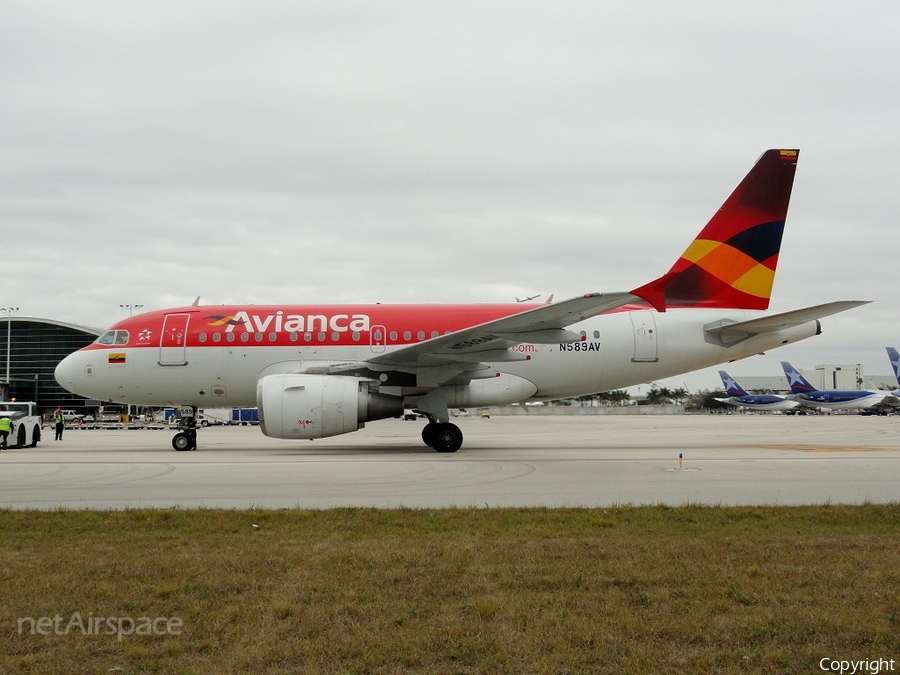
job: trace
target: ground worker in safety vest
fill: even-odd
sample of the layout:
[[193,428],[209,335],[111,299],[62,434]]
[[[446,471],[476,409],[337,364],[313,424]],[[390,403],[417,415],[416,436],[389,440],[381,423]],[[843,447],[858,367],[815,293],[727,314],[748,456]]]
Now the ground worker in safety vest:
[[55,440],[62,440],[64,425],[65,427],[65,421],[64,416],[62,410],[58,407],[55,411],[54,415],[55,429]]
[[0,416],[0,450],[8,449],[7,440],[12,428],[12,422],[9,416]]

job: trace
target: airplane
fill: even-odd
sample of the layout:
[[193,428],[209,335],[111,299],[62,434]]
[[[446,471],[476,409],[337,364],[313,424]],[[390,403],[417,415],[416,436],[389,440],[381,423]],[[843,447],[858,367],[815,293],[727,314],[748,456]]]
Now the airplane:
[[521,299],[516,296],[516,302],[519,303],[523,303],[531,301],[541,297],[541,294],[535,294],[537,295],[527,296]]
[[814,387],[788,362],[780,362],[787,378],[792,394],[791,398],[806,407],[815,407],[834,410],[884,410],[900,406],[900,398],[890,392],[863,390],[819,390]]
[[749,394],[725,371],[719,370],[719,374],[729,398],[717,398],[716,400],[728,404],[753,410],[775,410],[779,411],[792,410],[798,407],[799,403],[782,396],[770,394]]
[[623,388],[743,358],[820,334],[819,319],[867,303],[863,301],[838,301],[772,315],[767,314],[799,150],[771,149],[761,157],[666,274],[628,292],[591,292],[555,303],[372,305],[274,305],[192,306],[147,312],[119,321],[92,344],[62,359],[54,374],[63,388],[93,399],[149,406],[182,406],[182,421],[171,443],[177,451],[197,448],[196,410],[201,407],[257,407],[262,433],[279,439],[317,439],[356,431],[370,421],[399,416],[408,408],[429,419],[421,432],[424,443],[439,452],[456,452],[464,442],[461,430],[449,421],[449,410],[551,400]]

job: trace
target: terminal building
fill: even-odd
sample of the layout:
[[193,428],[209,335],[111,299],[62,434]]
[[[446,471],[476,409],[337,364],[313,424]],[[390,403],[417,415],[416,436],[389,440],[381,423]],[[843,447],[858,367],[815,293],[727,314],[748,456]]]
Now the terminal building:
[[44,413],[59,407],[85,413],[97,406],[95,401],[87,402],[85,398],[69,392],[58,385],[54,376],[55,367],[67,355],[93,342],[104,331],[47,319],[24,317],[0,317],[0,377],[2,381],[2,400],[35,401],[39,412]]
[[[844,365],[820,365],[811,370],[798,368],[801,374],[815,387],[822,390],[863,390],[876,388],[890,391],[898,388],[898,382],[895,377],[884,375],[865,375],[863,364],[848,364]],[[778,394],[790,393],[790,387],[784,375],[760,376],[737,376],[730,372],[744,389],[755,392],[770,392]]]

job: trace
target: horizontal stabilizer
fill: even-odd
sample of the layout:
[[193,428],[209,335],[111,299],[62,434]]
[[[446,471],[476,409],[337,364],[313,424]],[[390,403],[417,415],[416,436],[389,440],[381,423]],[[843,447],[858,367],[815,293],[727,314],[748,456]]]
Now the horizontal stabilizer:
[[791,328],[866,304],[872,301],[838,301],[741,322],[725,323],[705,327],[705,332],[717,335],[749,336],[763,333],[774,332]]

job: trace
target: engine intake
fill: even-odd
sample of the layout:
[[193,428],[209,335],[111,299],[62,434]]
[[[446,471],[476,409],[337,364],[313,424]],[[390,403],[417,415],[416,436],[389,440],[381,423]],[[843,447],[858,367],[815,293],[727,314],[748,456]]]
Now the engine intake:
[[369,380],[345,376],[297,374],[289,373],[269,375],[260,379],[257,384],[257,404],[261,429],[268,437],[288,439],[310,439],[328,437],[359,430],[366,422],[401,415],[403,411],[403,398],[369,392]]

